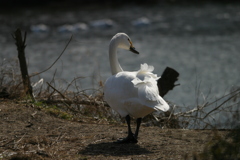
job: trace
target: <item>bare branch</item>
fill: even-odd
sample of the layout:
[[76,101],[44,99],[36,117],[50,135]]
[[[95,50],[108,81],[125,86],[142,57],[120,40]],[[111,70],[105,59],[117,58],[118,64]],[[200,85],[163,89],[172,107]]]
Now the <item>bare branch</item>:
[[[204,119],[213,112],[217,110],[221,107],[227,102],[235,97],[235,95],[234,95],[230,97],[223,102],[217,107],[212,110],[205,115],[202,119]],[[237,92],[237,94],[238,94],[238,93]]]
[[35,74],[29,76],[32,77],[38,75],[45,72],[53,67],[53,66],[60,58],[63,54],[67,48],[71,41],[73,36],[71,36],[68,42],[63,50],[56,60],[52,63],[52,65],[48,67],[48,68],[42,71]]
[[65,96],[59,91],[50,84],[47,82],[46,82],[53,90],[59,93],[62,97],[63,98],[69,100],[67,101],[72,101],[70,99]]

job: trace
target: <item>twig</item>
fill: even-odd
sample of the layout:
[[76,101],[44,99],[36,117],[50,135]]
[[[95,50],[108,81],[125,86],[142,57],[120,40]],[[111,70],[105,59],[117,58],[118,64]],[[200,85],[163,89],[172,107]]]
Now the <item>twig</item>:
[[40,72],[36,73],[32,75],[29,76],[32,77],[40,74],[47,71],[48,70],[52,68],[54,64],[58,61],[65,51],[70,43],[72,39],[73,35],[72,35],[69,40],[65,47],[61,53],[58,57],[52,64],[51,66],[50,66],[46,69]]
[[[179,117],[184,115],[185,117],[185,115],[193,113],[197,111],[201,110],[208,105],[208,102],[206,103],[200,107],[197,107],[191,110],[187,111],[183,113],[181,112],[175,114],[173,115]],[[195,116],[194,115],[194,117],[195,117]]]
[[0,146],[0,147],[4,147],[15,140],[16,139],[11,139],[13,140],[10,140],[4,144]]
[[14,145],[14,149],[16,149],[16,148],[19,143],[24,137],[26,134],[25,132],[24,134]]
[[[212,102],[207,105],[208,106],[209,106],[224,98],[232,94],[234,94],[233,97],[234,97],[238,94],[240,93],[240,89],[236,89],[236,90],[229,93],[225,95],[220,98],[219,98]],[[235,94],[233,93],[238,92]]]
[[[54,82],[54,78],[56,74],[57,70],[58,69],[56,69],[51,80],[49,84],[52,84],[50,83]],[[54,94],[55,90],[54,90],[49,94],[48,99],[50,99],[50,97]],[[50,92],[49,90],[50,86],[48,84],[47,91]]]
[[[227,102],[235,97],[235,95],[234,95],[230,97],[224,101],[217,107],[212,110],[205,115],[202,119],[204,119],[213,112],[217,110],[218,109]],[[237,92],[237,94],[238,94],[238,93]]]
[[65,90],[66,92],[68,89],[72,84],[74,82],[79,79],[84,78],[86,77],[76,77],[78,78],[74,78],[68,85]]
[[[200,107],[197,107],[191,110],[187,111],[183,113],[182,112],[176,113],[173,115],[178,117],[182,116],[185,116],[186,118],[186,115],[190,114],[203,109],[204,108],[210,106],[218,101],[219,101],[224,98],[230,95],[232,95],[230,98],[229,98],[226,100],[220,105],[211,111],[206,114],[203,119],[207,117],[206,116],[213,112],[213,111],[218,109],[219,108],[228,101],[233,98],[238,94],[239,94],[240,89],[238,89],[225,95],[220,98],[219,98],[214,101],[209,103],[207,102]],[[234,94],[233,96],[232,94]]]
[[51,83],[46,82],[53,90],[59,93],[62,97],[63,98],[69,100],[67,101],[72,101],[70,99],[65,96],[59,91],[50,84]]
[[[67,101],[71,102],[71,100],[65,96],[59,91],[50,84],[47,82],[48,85],[53,89],[54,89],[54,91],[58,92],[62,97],[63,98],[67,99]],[[72,103],[64,103],[64,101],[62,102],[65,104],[69,104],[67,105],[66,105],[68,109],[74,112],[78,112],[73,108],[68,105]]]
[[56,139],[56,140],[51,143],[50,146],[52,146],[57,143],[58,143],[58,141],[62,139],[66,134],[67,133],[62,134],[62,132]]
[[171,118],[173,113],[176,106],[177,105],[174,105],[172,110],[168,118],[169,121],[170,119]]

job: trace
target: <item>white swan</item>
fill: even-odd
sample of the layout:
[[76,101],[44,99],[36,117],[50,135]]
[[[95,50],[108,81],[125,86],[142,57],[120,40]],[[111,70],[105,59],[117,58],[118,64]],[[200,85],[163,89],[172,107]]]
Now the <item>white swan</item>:
[[[127,71],[123,71],[118,61],[117,54],[117,48],[129,50],[137,54],[140,54],[135,49],[129,36],[124,33],[118,33],[111,39],[109,49],[109,57],[112,75],[112,76],[107,79],[104,85],[104,97],[105,101],[109,104],[111,108],[118,112],[122,117],[125,117],[128,125],[128,135],[126,138],[118,140],[117,143],[137,143],[138,132],[141,122],[142,117],[147,115],[156,110],[166,111],[169,109],[169,105],[160,97],[156,80],[160,78],[155,74],[153,74],[154,67],[146,64],[142,64],[140,70],[131,72]],[[130,125],[130,116],[137,118],[137,127],[134,135],[132,132]]]

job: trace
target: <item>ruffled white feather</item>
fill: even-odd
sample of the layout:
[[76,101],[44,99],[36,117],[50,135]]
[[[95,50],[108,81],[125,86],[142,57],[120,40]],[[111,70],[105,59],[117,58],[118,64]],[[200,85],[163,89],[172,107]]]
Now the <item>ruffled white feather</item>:
[[133,83],[134,87],[138,88],[138,95],[140,99],[144,101],[147,100],[152,101],[156,101],[159,97],[159,92],[157,87],[157,80],[161,77],[159,77],[155,74],[154,74],[151,72],[155,69],[154,68],[153,66],[149,66],[145,63],[143,64],[141,64],[141,68],[137,73],[136,77],[131,81]]

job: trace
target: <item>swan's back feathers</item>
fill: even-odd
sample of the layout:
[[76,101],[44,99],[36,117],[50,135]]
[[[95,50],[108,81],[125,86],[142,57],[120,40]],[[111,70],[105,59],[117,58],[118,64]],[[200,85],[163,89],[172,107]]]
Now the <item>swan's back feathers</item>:
[[167,111],[169,108],[168,104],[159,96],[159,93],[156,80],[160,78],[155,74],[153,74],[154,66],[149,66],[146,64],[142,64],[140,70],[135,72],[120,72],[108,78],[104,86],[104,93],[105,99],[111,107],[119,113],[123,117],[129,114],[130,115],[136,117],[136,118],[143,117],[155,110]]
[[159,91],[157,85],[157,80],[161,77],[159,77],[155,74],[154,74],[151,72],[155,69],[154,68],[153,66],[149,66],[145,63],[141,65],[141,69],[138,71],[136,76],[132,81],[133,85],[138,89],[138,96],[142,104],[155,109],[156,110],[158,110],[167,111],[169,108],[168,104],[159,96]]
[[138,88],[138,95],[141,100],[157,101],[157,100],[159,96],[159,92],[157,88],[154,86],[157,86],[157,82],[156,80],[160,78],[156,75],[151,72],[155,69],[154,68],[153,66],[148,66],[146,63],[141,65],[141,69],[137,72],[136,76],[131,82],[133,83],[134,87]]
[[145,77],[144,80],[140,80],[140,79],[136,77],[136,78],[132,80],[132,82],[134,86],[134,87],[138,88],[138,95],[141,100],[157,101],[155,100],[157,100],[159,95],[157,94],[159,94],[158,89],[157,89],[154,87],[157,83],[156,82],[153,78]]

